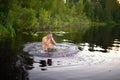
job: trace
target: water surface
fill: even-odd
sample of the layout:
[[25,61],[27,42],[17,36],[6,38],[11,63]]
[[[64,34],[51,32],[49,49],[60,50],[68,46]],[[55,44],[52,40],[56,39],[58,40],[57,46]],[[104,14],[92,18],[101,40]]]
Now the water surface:
[[[118,67],[120,64],[119,59],[120,61],[120,27],[118,26],[89,26],[81,25],[79,26],[63,27],[55,29],[44,30],[34,33],[29,34],[25,32],[22,33],[24,34],[18,34],[17,38],[12,40],[9,39],[0,41],[0,61],[1,65],[0,67],[1,71],[0,74],[1,80],[6,80],[4,79],[13,80],[41,80],[61,80],[61,76],[63,80],[81,80],[79,79],[86,80],[106,80],[119,80],[120,78],[118,75],[120,75],[120,71],[119,73],[120,68]],[[37,42],[41,42],[42,37],[46,35],[49,30],[53,32],[53,35],[57,43],[62,44],[72,44],[76,45],[79,49],[79,51],[76,55],[61,57],[57,58],[47,57],[42,57],[32,56],[25,52],[23,50],[25,44],[33,43]]]

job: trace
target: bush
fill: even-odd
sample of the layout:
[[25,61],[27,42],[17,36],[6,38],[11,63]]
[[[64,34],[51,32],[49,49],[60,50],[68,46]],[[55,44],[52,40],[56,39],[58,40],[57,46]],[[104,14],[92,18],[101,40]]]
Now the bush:
[[36,12],[32,9],[26,8],[24,8],[19,11],[19,15],[16,23],[17,23],[18,29],[21,31],[33,28],[33,26],[34,28],[37,23],[37,19],[35,13]]

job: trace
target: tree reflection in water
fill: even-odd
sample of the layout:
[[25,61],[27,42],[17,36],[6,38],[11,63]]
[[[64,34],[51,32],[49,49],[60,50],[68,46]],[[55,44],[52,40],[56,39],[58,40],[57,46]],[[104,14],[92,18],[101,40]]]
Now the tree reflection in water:
[[0,80],[29,80],[28,76],[27,67],[26,69],[27,64],[25,62],[26,60],[24,59],[27,59],[22,56],[24,55],[20,55],[16,54],[19,52],[15,52],[17,51],[13,49],[16,48],[12,46],[11,41],[12,40],[6,40],[5,42],[1,42],[0,45],[0,65],[1,63],[0,68]]

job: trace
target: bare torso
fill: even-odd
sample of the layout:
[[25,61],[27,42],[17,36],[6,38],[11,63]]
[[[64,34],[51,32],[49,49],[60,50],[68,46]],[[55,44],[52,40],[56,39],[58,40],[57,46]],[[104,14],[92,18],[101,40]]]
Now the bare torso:
[[49,49],[47,48],[52,48],[54,46],[52,45],[56,43],[52,37],[50,38],[49,38],[46,36],[42,38],[42,48],[47,49],[45,48]]

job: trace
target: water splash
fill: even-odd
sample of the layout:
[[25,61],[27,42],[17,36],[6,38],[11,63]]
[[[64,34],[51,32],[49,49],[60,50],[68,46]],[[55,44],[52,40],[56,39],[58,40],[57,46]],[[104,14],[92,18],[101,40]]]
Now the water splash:
[[30,55],[42,57],[65,57],[74,55],[78,53],[79,51],[78,47],[76,45],[68,43],[60,43],[62,44],[58,43],[53,47],[52,51],[50,51],[46,50],[41,47],[41,43],[39,42],[35,42],[33,43],[28,43],[24,45],[24,49],[23,50],[24,52],[28,52]]

